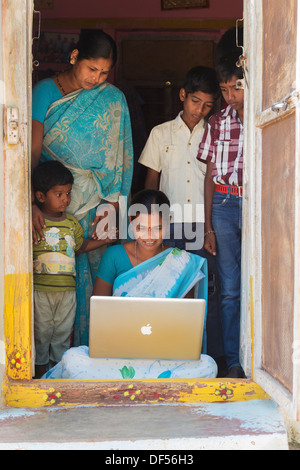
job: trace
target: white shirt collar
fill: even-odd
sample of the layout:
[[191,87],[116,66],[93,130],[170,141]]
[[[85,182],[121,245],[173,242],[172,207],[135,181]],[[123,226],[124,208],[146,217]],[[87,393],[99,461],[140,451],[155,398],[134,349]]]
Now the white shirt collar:
[[[176,118],[174,119],[173,124],[173,130],[174,132],[178,130],[183,126],[184,126],[188,127],[182,118],[183,111],[180,111]],[[198,124],[194,127],[193,131],[200,127],[204,128],[205,127],[205,123],[204,119],[201,119]]]

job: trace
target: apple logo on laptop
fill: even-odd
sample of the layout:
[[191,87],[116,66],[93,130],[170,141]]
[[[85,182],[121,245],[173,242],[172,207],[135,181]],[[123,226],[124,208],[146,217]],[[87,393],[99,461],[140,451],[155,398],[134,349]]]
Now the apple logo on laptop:
[[141,327],[141,333],[144,335],[151,335],[152,333],[152,328],[150,324],[148,324],[146,325]]

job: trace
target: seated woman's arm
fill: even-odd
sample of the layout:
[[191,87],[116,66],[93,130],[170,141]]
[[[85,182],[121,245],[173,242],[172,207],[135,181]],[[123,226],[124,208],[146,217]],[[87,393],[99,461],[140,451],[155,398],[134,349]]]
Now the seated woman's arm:
[[96,278],[93,290],[92,295],[99,296],[113,296],[113,286],[118,276],[123,272],[125,272],[132,268],[132,265],[127,255],[125,250],[124,245],[118,244],[108,248],[103,254],[101,258],[99,266],[96,274]]
[[93,296],[112,296],[113,289],[113,285],[105,281],[98,277],[96,277],[92,293]]
[[185,296],[184,298],[189,298],[194,299],[194,288],[192,288]]

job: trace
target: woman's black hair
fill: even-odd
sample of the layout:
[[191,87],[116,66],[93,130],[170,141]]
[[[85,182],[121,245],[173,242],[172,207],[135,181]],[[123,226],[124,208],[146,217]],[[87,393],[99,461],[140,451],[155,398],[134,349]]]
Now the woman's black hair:
[[[217,77],[219,83],[225,83],[229,81],[234,76],[240,79],[244,78],[243,67],[237,67],[236,63],[238,62],[239,58],[242,54],[242,47],[238,47],[243,46],[243,28],[239,26],[238,30],[234,27],[226,31],[221,38],[216,48],[215,56]],[[236,41],[238,36],[238,46]]]
[[32,177],[33,192],[39,191],[45,194],[53,187],[57,185],[62,185],[73,184],[74,180],[72,173],[61,163],[57,161],[48,161],[40,164],[34,169]]
[[136,194],[131,201],[129,210],[129,214],[132,220],[140,214],[148,214],[150,215],[154,212],[158,212],[164,216],[169,217],[170,209],[170,202],[167,196],[162,191],[149,189],[144,189]]
[[79,61],[85,59],[99,59],[97,58],[112,59],[112,66],[114,66],[116,62],[117,58],[117,49],[116,44],[113,38],[102,30],[100,29],[93,30],[82,31],[79,38],[76,48],[79,52],[77,58]]
[[237,57],[226,56],[221,58],[219,62],[216,66],[216,70],[219,84],[220,83],[226,83],[232,79],[233,77],[237,77],[239,79],[243,79],[244,77],[244,72],[242,67],[237,67],[236,62],[238,61],[238,57]]
[[167,196],[162,191],[151,189],[146,189],[139,191],[132,199],[130,205],[131,206],[138,204],[144,205],[146,209],[148,214],[151,214],[151,211],[152,205],[156,205],[160,206],[164,204],[168,205],[170,208],[170,202]]
[[[240,46],[243,46],[244,41],[243,40],[243,27],[239,27],[237,30],[235,27],[232,27],[223,34],[216,47],[215,56],[216,65],[223,57],[230,56],[235,57],[238,61],[238,57],[242,54],[242,49]],[[238,46],[237,45],[237,38],[238,40]]]

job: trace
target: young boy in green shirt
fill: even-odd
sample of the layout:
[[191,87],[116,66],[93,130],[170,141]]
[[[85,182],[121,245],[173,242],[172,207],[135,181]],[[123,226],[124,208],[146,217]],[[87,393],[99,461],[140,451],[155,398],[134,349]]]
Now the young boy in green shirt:
[[39,239],[38,244],[33,246],[34,300],[34,330],[36,355],[35,359],[36,369],[35,377],[39,378],[46,372],[49,362],[52,366],[60,361],[65,350],[69,348],[76,310],[75,257],[85,252],[93,250],[113,241],[108,238],[100,240],[84,239],[82,227],[73,216],[65,212],[71,201],[71,193],[73,181],[73,174],[63,165],[57,161],[49,161],[41,164],[33,171],[33,189],[35,197],[35,202],[43,211],[46,227],[44,231],[45,239]]

